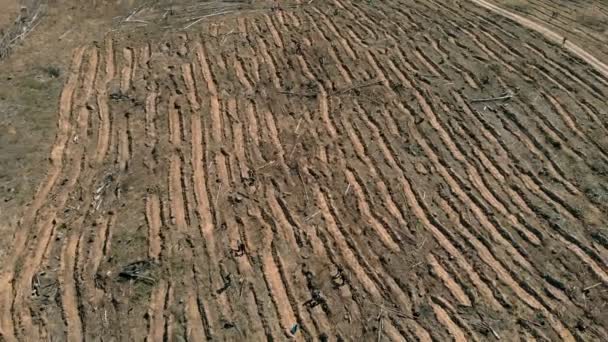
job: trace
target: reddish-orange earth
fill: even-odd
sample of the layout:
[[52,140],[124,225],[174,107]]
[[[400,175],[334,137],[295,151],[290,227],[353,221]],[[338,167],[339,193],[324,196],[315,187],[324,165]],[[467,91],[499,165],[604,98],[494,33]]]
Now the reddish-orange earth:
[[542,21],[516,22],[485,6],[490,1],[391,0],[381,1],[302,1],[216,15],[180,31],[112,31],[101,41],[74,48],[62,92],[57,100],[56,135],[48,154],[47,172],[29,203],[23,206],[18,225],[3,256],[0,277],[0,341],[70,340],[231,341],[492,341],[608,341],[608,116],[606,104],[608,76],[599,65],[577,49],[602,62],[602,57],[572,38],[569,46],[545,38],[547,27]]

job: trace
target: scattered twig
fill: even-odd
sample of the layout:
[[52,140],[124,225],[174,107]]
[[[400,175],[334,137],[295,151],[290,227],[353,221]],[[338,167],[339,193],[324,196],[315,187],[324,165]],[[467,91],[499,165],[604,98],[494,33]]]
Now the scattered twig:
[[145,3],[140,6],[132,11],[126,18],[122,20],[121,24],[128,23],[141,23],[148,24],[148,22],[143,20],[135,19],[133,18],[145,9],[147,8],[148,3]]
[[473,99],[469,101],[472,103],[490,102],[501,101],[505,101],[511,99],[513,96],[514,95],[510,92],[508,92],[503,95],[497,97],[485,98]]
[[218,191],[215,199],[214,208],[217,208],[218,203],[221,192],[222,186],[224,184],[220,183],[218,187]]
[[599,282],[597,283],[584,288],[583,291],[584,292],[586,292],[590,290],[603,284],[602,282]]
[[243,291],[245,285],[245,281],[242,279],[240,280],[239,295],[239,299],[243,298],[242,297]]
[[344,193],[344,196],[348,196],[347,195],[351,187],[351,185],[352,184],[348,183],[347,187]]
[[207,18],[224,14],[235,12],[234,10],[225,10],[227,11],[222,11],[220,12],[209,14],[199,17],[195,18],[191,18],[190,20],[194,20],[193,22],[187,25],[182,29],[185,30]]
[[378,316],[378,327],[377,338],[377,342],[380,342],[382,338],[383,326],[383,316],[384,306],[381,306],[379,315]]
[[276,160],[272,161],[271,161],[255,169],[256,172],[267,167],[272,165],[276,163]]
[[308,196],[307,188],[306,186],[303,178],[300,171],[299,164],[297,170],[298,171],[298,175],[301,182],[304,190],[305,200],[305,207],[308,208],[309,199]]
[[426,235],[420,245],[415,249],[418,251],[420,251],[423,247],[427,240],[427,239]]
[[35,12],[31,15],[27,8],[23,7],[21,13],[14,22],[14,26],[7,29],[5,33],[0,38],[0,60],[9,54],[12,47],[17,41],[25,39],[29,33],[30,33],[37,27],[40,22],[40,18],[42,15],[45,7],[43,6],[41,1],[34,2],[32,10],[35,8]]
[[347,93],[354,90],[372,86],[379,84],[383,82],[382,80],[375,80],[373,81],[358,85],[354,85],[341,90],[337,90],[330,95],[338,95]]
[[137,261],[129,264],[122,268],[118,275],[120,277],[127,279],[139,280],[143,280],[153,284],[157,281],[156,280],[146,275],[149,271],[152,266],[153,266],[153,262],[146,260],[141,261]]
[[379,307],[386,311],[396,315],[397,316],[401,318],[412,319],[414,319],[409,315],[408,315],[405,313],[396,309],[389,308],[381,304],[380,304],[370,301],[370,303]]
[[297,125],[296,124],[296,128],[294,132],[296,134],[298,133],[300,126],[302,122],[302,118],[300,118]]
[[231,31],[227,33],[222,35],[222,40],[220,42],[220,46],[224,44],[227,39],[228,36],[234,33],[235,30],[233,28]]
[[521,321],[525,323],[531,324],[538,327],[542,327],[542,325],[536,322],[531,321],[527,319],[526,319],[519,317],[521,318],[517,318]]
[[309,216],[305,218],[305,221],[309,221],[320,214],[321,212],[322,211],[318,211]]
[[499,340],[501,339],[497,332],[485,321],[482,315],[479,312],[477,313],[481,321],[483,326],[489,330],[494,336],[497,340]]
[[300,139],[301,134],[297,134],[296,139],[295,137],[294,145],[290,153],[288,158],[291,159],[292,159],[292,157],[295,152],[298,145],[299,137]]

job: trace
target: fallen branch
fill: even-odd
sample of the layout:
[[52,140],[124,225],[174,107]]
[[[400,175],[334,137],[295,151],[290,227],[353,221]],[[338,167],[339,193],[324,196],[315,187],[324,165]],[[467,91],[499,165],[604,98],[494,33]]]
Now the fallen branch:
[[505,101],[511,99],[513,96],[513,94],[509,92],[508,92],[505,94],[497,97],[487,98],[473,99],[469,101],[472,103],[490,102],[501,101]]
[[370,82],[358,85],[354,85],[346,88],[345,89],[336,91],[329,95],[335,95],[344,94],[351,91],[358,89],[364,88],[376,85],[383,82],[382,80],[375,80]]
[[584,292],[586,292],[590,290],[603,284],[602,282],[599,282],[597,283],[584,288],[583,291]]
[[478,315],[482,323],[481,324],[492,333],[497,340],[499,340],[501,339],[499,334],[484,320],[483,316],[479,313],[478,314]]
[[383,320],[384,306],[381,306],[379,315],[378,316],[378,325],[377,342],[380,342],[382,338],[383,322]]
[[306,223],[308,221],[309,221],[320,214],[321,212],[322,211],[318,211],[309,216],[305,218]]
[[223,11],[206,15],[196,18],[191,18],[191,20],[195,20],[195,21],[187,25],[182,29],[185,30],[198,23],[207,18],[224,14],[235,12],[235,10],[225,10],[227,11]]
[[371,304],[375,305],[388,312],[394,314],[400,318],[413,319],[410,315],[408,315],[405,313],[396,309],[389,308],[383,305],[370,301]]
[[21,14],[16,19],[13,26],[7,29],[6,33],[0,37],[0,59],[4,58],[10,53],[11,49],[17,42],[25,39],[27,35],[31,33],[38,25],[41,17],[44,13],[45,7],[43,6],[41,1],[36,1],[31,9],[36,9],[31,16],[27,7],[22,8]]

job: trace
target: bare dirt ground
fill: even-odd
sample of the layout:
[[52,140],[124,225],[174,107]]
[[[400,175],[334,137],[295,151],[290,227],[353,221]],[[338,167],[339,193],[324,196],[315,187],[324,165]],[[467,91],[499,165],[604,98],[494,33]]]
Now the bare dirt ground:
[[515,0],[499,0],[493,2],[498,5],[542,24],[548,28],[554,30],[567,39],[584,47],[603,61],[608,60],[608,4],[602,1],[584,0],[573,1],[557,0],[533,0],[529,1]]
[[18,10],[19,12],[18,0],[2,0],[0,3],[0,7],[2,10],[0,13],[0,27],[3,28],[7,27],[17,16]]
[[36,31],[0,63],[0,130],[0,230],[4,237],[0,246],[0,340],[162,340],[443,341],[553,341],[608,341],[608,205],[608,114],[606,110],[608,76],[571,50],[472,1],[387,0],[383,1],[307,1],[271,2],[109,2],[49,4],[49,14]]

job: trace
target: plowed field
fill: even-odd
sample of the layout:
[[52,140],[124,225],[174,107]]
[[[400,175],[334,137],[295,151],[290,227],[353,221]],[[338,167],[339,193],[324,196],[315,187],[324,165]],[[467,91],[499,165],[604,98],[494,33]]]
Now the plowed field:
[[512,0],[499,0],[494,3],[510,10],[516,14],[524,16],[531,20],[541,23],[549,29],[554,30],[570,41],[585,47],[592,53],[604,61],[608,58],[608,5],[602,1],[584,0],[575,1],[555,0],[530,1]]
[[213,17],[182,32],[167,32],[160,38],[131,39],[125,34],[111,34],[103,41],[76,48],[58,105],[57,134],[50,152],[46,175],[23,214],[2,265],[0,284],[0,336],[5,340],[110,340],[345,341],[514,341],[521,340],[608,341],[608,115],[607,111],[608,73],[545,37],[470,1],[408,0],[364,1],[304,1],[300,4]]

